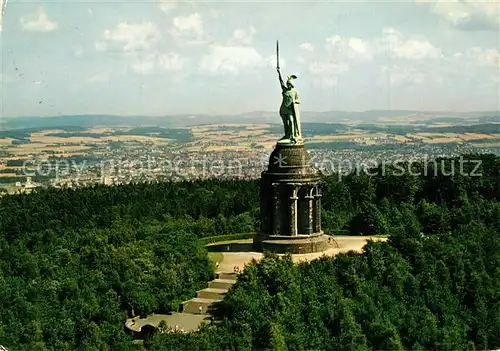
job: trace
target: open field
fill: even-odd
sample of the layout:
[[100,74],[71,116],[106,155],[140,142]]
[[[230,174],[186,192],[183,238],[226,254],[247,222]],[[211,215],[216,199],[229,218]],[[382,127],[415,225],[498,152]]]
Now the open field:
[[458,143],[463,142],[463,139],[462,139],[458,137],[444,137],[440,138],[439,137],[435,138],[430,138],[426,140],[424,140],[424,143],[432,144],[435,143],[435,144],[440,143],[451,143],[456,142]]
[[5,177],[25,177],[24,175],[20,175],[13,173],[0,173],[0,178]]
[[102,142],[125,142],[129,141],[138,142],[153,143],[159,145],[165,145],[170,143],[171,141],[169,139],[156,137],[147,136],[131,135],[120,135],[118,136],[104,136],[103,138],[99,139]]
[[30,139],[32,143],[49,144],[69,144],[90,143],[94,143],[99,141],[101,139],[90,137],[77,136],[67,137],[68,138],[63,137],[49,136],[50,133],[42,132],[44,133],[32,133]]
[[29,144],[24,144],[13,146],[7,148],[7,151],[17,156],[23,156],[33,154],[39,154],[46,145],[45,144],[31,143]]
[[417,123],[428,119],[429,117],[430,116],[414,115],[409,115],[407,116],[399,116],[397,117],[393,116],[379,117],[377,118],[377,122],[385,123],[390,124],[406,124]]
[[[12,144],[13,138],[0,138],[0,146],[4,147],[6,151],[15,155],[15,157],[24,157],[30,155],[39,155],[46,152],[57,151],[59,157],[69,157],[77,155],[81,155],[83,150],[87,150],[94,145],[100,145],[105,146],[110,143],[115,142],[151,143],[155,145],[162,146],[170,144],[170,139],[151,136],[135,135],[123,135],[111,136],[103,134],[100,138],[91,136],[72,136],[66,137],[50,135],[55,133],[64,134],[63,130],[52,129],[41,132],[31,133],[29,139],[30,143],[16,144]],[[114,130],[110,128],[93,128],[88,131],[105,133]]]
[[[123,142],[129,141],[150,142],[157,144],[168,144],[169,140],[165,138],[137,135],[127,135],[109,136],[103,134],[100,138],[85,136],[79,136],[61,137],[49,135],[49,134],[60,133],[64,133],[64,131],[56,130],[50,130],[37,133],[32,133],[30,139],[32,143],[47,144],[60,144],[91,143]],[[103,133],[113,131],[108,128],[99,128]]]
[[408,134],[408,138],[409,137],[420,139],[425,143],[439,143],[462,142],[466,141],[469,142],[474,140],[487,139],[500,139],[500,134],[494,134],[472,133],[437,133],[423,132],[421,133],[412,133]]
[[[183,150],[190,151],[220,152],[229,151],[250,151],[256,147],[262,147],[270,150],[276,144],[276,140],[280,138],[280,135],[273,135],[269,133],[269,125],[249,125],[247,126],[239,124],[224,124],[220,125],[199,126],[191,128],[191,132],[196,140],[187,144]],[[230,128],[235,128],[232,130],[226,130]]]
[[316,142],[329,141],[343,141],[356,139],[364,137],[371,136],[369,133],[355,133],[353,134],[346,134],[324,135],[316,135],[310,138],[309,140]]
[[250,149],[250,146],[240,145],[226,145],[228,146],[222,145],[217,145],[213,146],[208,146],[202,150],[209,152],[208,151],[212,152],[215,151],[245,151]]
[[276,141],[267,141],[265,142],[260,142],[256,143],[257,145],[262,147],[267,150],[272,150],[276,143]]
[[500,134],[489,134],[471,133],[467,133],[463,134],[460,134],[460,137],[465,140],[470,140],[489,139],[500,139]]
[[476,144],[472,143],[473,146],[477,148],[500,148],[500,142],[495,142],[497,143],[480,143]]
[[[182,151],[193,152],[249,152],[256,148],[262,148],[267,151],[273,148],[281,134],[274,134],[276,125],[258,124],[225,123],[219,124],[196,126],[189,128],[185,135],[178,136],[175,131],[167,129],[154,130],[156,127],[133,128],[125,127],[112,128],[103,126],[92,128],[78,132],[66,132],[56,128],[32,133],[23,137],[31,143],[11,144],[15,140],[11,136],[0,138],[0,147],[18,157],[34,156],[53,151],[58,151],[58,156],[65,157],[80,155],[96,145],[104,147],[117,142],[124,143],[125,148],[140,147],[145,144],[151,144],[160,147],[168,146],[181,147]],[[337,130],[328,124],[315,124],[310,127],[317,133],[312,136],[305,137],[305,142],[320,143],[342,143],[351,142],[358,143],[368,146],[376,146],[387,143],[403,143],[414,142],[427,144],[462,143],[474,144],[474,140],[483,140],[472,146],[486,148],[497,147],[500,139],[500,133],[490,133],[473,132],[467,133],[433,132],[431,128],[424,129],[422,132],[416,131],[407,134],[389,129],[381,131],[379,126],[373,131],[358,128],[354,125],[346,130]],[[412,130],[409,117],[397,118],[388,117],[391,123],[402,122]],[[109,133],[133,133],[134,129],[139,135],[109,135]],[[430,116],[411,116],[417,119],[425,119]],[[445,128],[452,125],[441,122],[440,127]],[[492,139],[492,143],[484,143],[487,139]],[[465,127],[457,127],[461,132]],[[162,132],[165,137],[159,137]],[[192,139],[185,136],[192,135]]]
[[103,134],[101,133],[113,132],[113,128],[101,127],[96,127],[94,128],[89,128],[88,131],[90,133]]
[[27,144],[19,145],[15,147],[11,147],[6,150],[17,155],[37,154],[46,151],[54,150],[59,152],[66,153],[73,153],[77,151],[86,150],[90,147],[83,145],[56,145],[37,143],[32,144]]
[[205,138],[222,139],[228,138],[233,139],[245,138],[252,137],[252,138],[266,133],[266,130],[246,130],[242,131],[208,131],[197,133],[192,133],[196,137]]
[[398,135],[395,135],[394,138],[397,142],[401,142],[402,143],[410,141],[410,139],[406,137]]
[[7,145],[11,145],[13,140],[14,140],[16,139],[8,138],[0,138],[0,146]]
[[234,123],[220,123],[222,124],[217,124],[203,125],[191,127],[191,131],[194,133],[197,133],[211,130],[215,130],[223,128],[233,128],[245,130],[254,130],[267,129],[269,128],[269,124],[254,124]]

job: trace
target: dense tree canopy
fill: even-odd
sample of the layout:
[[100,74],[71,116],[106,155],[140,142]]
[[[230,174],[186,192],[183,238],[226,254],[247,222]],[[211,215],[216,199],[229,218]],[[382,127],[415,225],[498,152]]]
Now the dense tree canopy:
[[172,219],[177,219],[195,226],[194,221],[199,221],[210,228],[210,232],[204,232],[204,228],[195,229],[202,235],[224,234],[238,232],[250,232],[254,230],[253,223],[258,213],[258,194],[255,190],[257,181],[230,181],[208,180],[176,183],[147,183],[112,186],[97,185],[90,187],[74,189],[56,189],[52,188],[39,190],[35,194],[11,196],[0,198],[0,231],[11,236],[29,232],[48,229],[63,230],[79,228],[108,228],[116,221],[124,219],[136,220],[142,223],[163,222],[169,224]]
[[123,328],[124,321],[130,313],[144,314],[176,310],[179,303],[192,297],[197,289],[203,288],[213,275],[213,270],[204,248],[198,244],[194,235],[160,226],[144,226],[118,222],[108,229],[74,230],[59,232],[50,229],[30,234],[11,242],[0,240],[1,266],[0,287],[0,343],[13,347],[22,345],[29,349],[49,349],[62,350],[80,348],[106,349],[106,345],[113,349],[131,346]]

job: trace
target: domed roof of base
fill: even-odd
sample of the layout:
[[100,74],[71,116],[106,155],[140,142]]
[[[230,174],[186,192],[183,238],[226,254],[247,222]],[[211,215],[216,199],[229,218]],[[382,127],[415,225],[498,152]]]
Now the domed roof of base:
[[308,174],[313,175],[318,172],[311,166],[311,158],[303,144],[290,145],[286,144],[277,144],[270,156],[267,173],[277,173],[282,174],[287,173]]

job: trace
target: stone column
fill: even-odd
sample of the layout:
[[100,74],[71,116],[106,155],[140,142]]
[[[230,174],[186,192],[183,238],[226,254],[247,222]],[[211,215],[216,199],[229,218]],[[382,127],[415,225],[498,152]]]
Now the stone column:
[[260,233],[264,233],[269,234],[271,231],[271,226],[270,222],[272,222],[272,218],[269,214],[269,204],[271,199],[269,193],[272,188],[269,188],[264,179],[261,179],[260,182],[260,221]]
[[306,216],[307,220],[307,234],[313,234],[315,229],[314,224],[314,217],[313,219],[314,211],[314,197],[312,194],[313,188],[308,188],[306,194],[305,198],[307,203],[307,212]]
[[281,226],[280,209],[281,211],[280,201],[279,184],[275,183],[272,184],[273,194],[273,206],[274,204],[273,213],[273,217],[272,221],[273,225],[272,231],[273,235],[280,235]]
[[292,187],[292,195],[290,198],[290,235],[293,236],[297,236],[298,232],[297,223],[297,199],[298,201],[297,192],[297,185],[293,184]]
[[314,230],[316,234],[317,233],[321,231],[321,199],[322,195],[320,193],[319,187],[317,184],[315,187],[315,192],[314,196],[315,200],[315,226]]

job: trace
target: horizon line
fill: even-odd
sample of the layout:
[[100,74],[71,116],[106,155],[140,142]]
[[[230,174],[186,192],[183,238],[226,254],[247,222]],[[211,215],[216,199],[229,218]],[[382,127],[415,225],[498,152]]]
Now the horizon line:
[[[264,110],[253,110],[249,111],[229,114],[186,113],[182,113],[158,115],[119,114],[101,113],[77,113],[69,114],[47,115],[29,115],[7,116],[0,116],[0,124],[2,119],[31,118],[46,118],[61,117],[84,116],[106,116],[130,118],[135,117],[158,118],[164,118],[180,116],[191,116],[198,117],[196,116],[219,117],[225,117],[238,116],[255,113],[278,113],[274,111]],[[470,113],[482,113],[486,112],[493,113],[491,112],[500,113],[500,109],[496,110],[469,110],[465,111],[443,110],[423,110],[401,109],[396,109],[392,110],[386,109],[369,109],[367,110],[322,110],[324,111],[316,110],[310,110],[300,111],[303,113],[327,113],[331,112],[350,113],[384,112],[401,112],[424,113],[455,113],[459,114]]]

